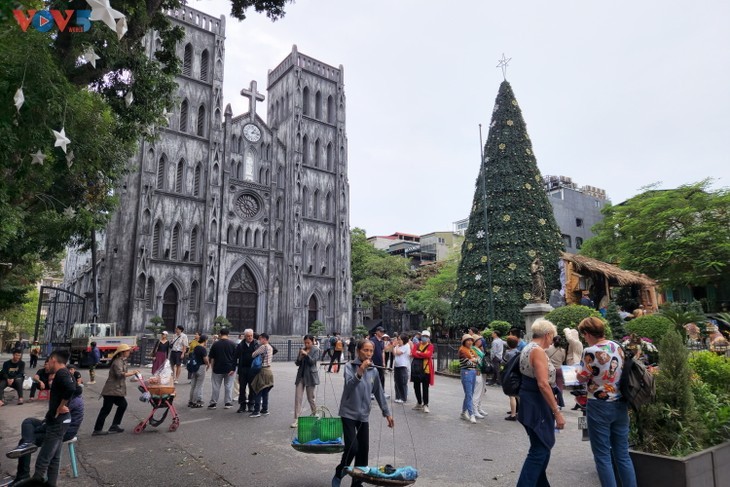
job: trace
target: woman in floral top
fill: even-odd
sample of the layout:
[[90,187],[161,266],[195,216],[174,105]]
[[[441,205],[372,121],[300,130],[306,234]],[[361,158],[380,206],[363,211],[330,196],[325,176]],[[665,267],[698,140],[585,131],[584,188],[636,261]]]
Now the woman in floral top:
[[612,454],[616,463],[621,483],[624,487],[636,487],[636,477],[628,451],[628,437],[629,427],[628,404],[621,396],[619,384],[624,362],[624,354],[622,348],[616,343],[605,338],[605,325],[600,318],[591,317],[583,320],[577,328],[589,346],[583,350],[583,357],[578,372],[578,380],[587,384],[588,391],[587,414],[588,431],[595,463],[602,487],[616,486],[617,482],[612,465]]

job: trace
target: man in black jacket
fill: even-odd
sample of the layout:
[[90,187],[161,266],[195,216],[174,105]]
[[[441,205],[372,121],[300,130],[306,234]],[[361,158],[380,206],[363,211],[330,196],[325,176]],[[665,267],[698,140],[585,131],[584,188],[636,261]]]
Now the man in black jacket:
[[250,385],[254,375],[251,374],[252,354],[258,348],[259,344],[254,338],[254,333],[252,329],[246,329],[244,332],[244,339],[237,345],[236,352],[236,357],[238,365],[239,397],[239,408],[236,413],[243,413],[247,411],[253,411],[255,395]]
[[11,359],[3,363],[2,370],[0,373],[0,406],[4,406],[4,389],[9,386],[16,391],[18,396],[18,405],[23,404],[23,385],[25,364],[22,359],[22,349],[14,349]]

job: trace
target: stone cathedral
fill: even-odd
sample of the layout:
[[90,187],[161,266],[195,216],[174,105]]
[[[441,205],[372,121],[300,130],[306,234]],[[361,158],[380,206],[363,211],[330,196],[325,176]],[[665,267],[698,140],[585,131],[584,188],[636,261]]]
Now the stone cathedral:
[[[241,95],[249,99],[249,112],[234,116],[229,105],[222,109],[222,93],[225,46],[225,17],[215,18],[188,7],[169,13],[174,23],[184,28],[186,36],[177,49],[184,66],[178,78],[178,102],[156,142],[141,142],[131,170],[119,187],[120,205],[105,232],[97,261],[100,322],[117,321],[121,332],[135,334],[143,332],[153,316],[161,316],[168,331],[180,323],[187,331],[210,330],[217,315],[227,317],[233,331],[247,328],[278,335],[303,335],[314,320],[321,320],[329,330],[349,331],[351,327],[349,200],[343,71],[298,52],[297,47],[268,74],[266,98],[255,82],[228,81],[244,85]],[[69,251],[65,268],[65,285],[70,290],[93,298],[90,257]],[[151,32],[144,43],[150,57],[159,46],[159,40]],[[268,121],[263,120],[256,109],[267,103]]]

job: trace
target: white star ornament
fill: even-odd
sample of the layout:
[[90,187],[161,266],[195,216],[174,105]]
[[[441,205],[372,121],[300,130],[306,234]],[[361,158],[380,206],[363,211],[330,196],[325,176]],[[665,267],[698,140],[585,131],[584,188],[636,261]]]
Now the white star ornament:
[[90,18],[91,21],[101,21],[105,24],[112,30],[116,32],[117,30],[117,26],[115,20],[118,19],[124,18],[124,14],[113,9],[110,4],[110,0],[87,0],[87,2],[92,9],[92,12]]
[[36,153],[32,154],[31,153],[32,160],[32,164],[37,164],[42,166],[44,161],[46,157],[39,148]]
[[21,86],[16,92],[14,96],[14,103],[18,112],[24,103],[25,100],[23,90]]
[[61,147],[65,154],[67,151],[67,145],[71,143],[70,139],[67,138],[65,132],[65,128],[62,128],[60,132],[54,130],[52,131],[56,139],[54,147]]

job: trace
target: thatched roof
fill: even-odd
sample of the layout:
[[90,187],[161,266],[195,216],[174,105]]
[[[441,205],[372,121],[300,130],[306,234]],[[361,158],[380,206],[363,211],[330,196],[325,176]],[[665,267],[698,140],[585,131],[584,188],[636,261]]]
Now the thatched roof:
[[639,285],[653,287],[657,286],[657,282],[644,274],[633,271],[625,270],[618,267],[595,259],[580,255],[564,252],[562,252],[562,259],[569,262],[573,263],[576,271],[584,271],[603,274],[609,279],[617,282],[620,286],[631,285]]

